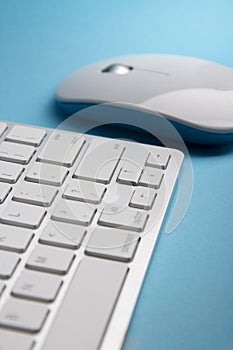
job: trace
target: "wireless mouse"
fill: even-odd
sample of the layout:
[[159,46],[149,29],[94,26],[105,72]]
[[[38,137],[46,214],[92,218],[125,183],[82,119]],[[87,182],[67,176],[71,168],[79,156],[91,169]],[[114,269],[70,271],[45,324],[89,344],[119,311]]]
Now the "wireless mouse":
[[[143,54],[112,58],[86,66],[76,71],[64,80],[57,89],[56,98],[61,107],[70,113],[76,112],[83,107],[95,104],[120,102],[122,104],[130,104],[137,108],[148,112],[153,120],[153,124],[156,129],[156,120],[161,116],[165,117],[174,125],[185,141],[203,144],[216,144],[233,140],[233,69],[222,65],[199,59],[182,56],[169,55]],[[109,122],[114,122],[109,114]],[[133,120],[125,121],[133,124]]]

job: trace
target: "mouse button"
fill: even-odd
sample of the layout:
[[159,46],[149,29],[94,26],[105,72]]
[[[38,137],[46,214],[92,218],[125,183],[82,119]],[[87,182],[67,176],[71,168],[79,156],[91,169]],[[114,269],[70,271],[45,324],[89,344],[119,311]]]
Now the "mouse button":
[[207,87],[217,89],[222,89],[233,90],[233,69],[222,65],[210,62],[204,62],[201,64],[196,66],[196,67],[194,72],[197,78],[199,77],[199,79],[202,84],[203,88]]
[[162,94],[143,102],[143,107],[145,107],[160,113],[166,116],[170,119],[188,125],[210,130],[229,131],[233,130],[233,91],[224,91],[212,89],[185,89]]

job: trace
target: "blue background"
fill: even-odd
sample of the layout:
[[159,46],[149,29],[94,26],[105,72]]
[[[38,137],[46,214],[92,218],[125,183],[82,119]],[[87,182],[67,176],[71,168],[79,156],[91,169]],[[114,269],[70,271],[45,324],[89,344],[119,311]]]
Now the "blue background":
[[[166,53],[190,55],[218,62],[233,67],[233,2],[229,0],[216,1],[212,0],[193,1],[184,0],[132,1],[34,0],[0,0],[0,115],[2,119],[51,127],[57,127],[66,116],[57,108],[54,99],[55,89],[62,79],[78,67],[104,58],[118,55],[142,53]],[[152,349],[163,350],[179,350],[213,349],[229,350],[233,348],[233,179],[232,144],[224,147],[189,147],[194,173],[194,187],[191,204],[182,222],[173,234],[169,235],[162,231],[147,274],[124,345],[124,350]]]

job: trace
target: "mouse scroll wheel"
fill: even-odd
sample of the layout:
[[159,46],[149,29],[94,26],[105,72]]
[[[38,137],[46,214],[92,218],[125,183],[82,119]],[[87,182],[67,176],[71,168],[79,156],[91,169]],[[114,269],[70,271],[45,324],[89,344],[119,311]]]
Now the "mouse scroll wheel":
[[133,71],[133,67],[122,64],[111,64],[102,70],[101,72],[106,73],[112,73],[121,75],[128,74],[132,69]]

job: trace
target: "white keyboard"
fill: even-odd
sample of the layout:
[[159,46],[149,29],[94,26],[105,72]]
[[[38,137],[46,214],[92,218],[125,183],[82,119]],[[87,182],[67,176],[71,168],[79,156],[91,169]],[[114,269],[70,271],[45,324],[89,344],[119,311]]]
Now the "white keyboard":
[[121,348],[140,289],[183,159],[183,154],[177,150],[106,138],[16,124],[0,122],[0,321],[0,350],[27,350],[31,349],[58,350],[71,349],[90,350],[99,349],[112,350]]

